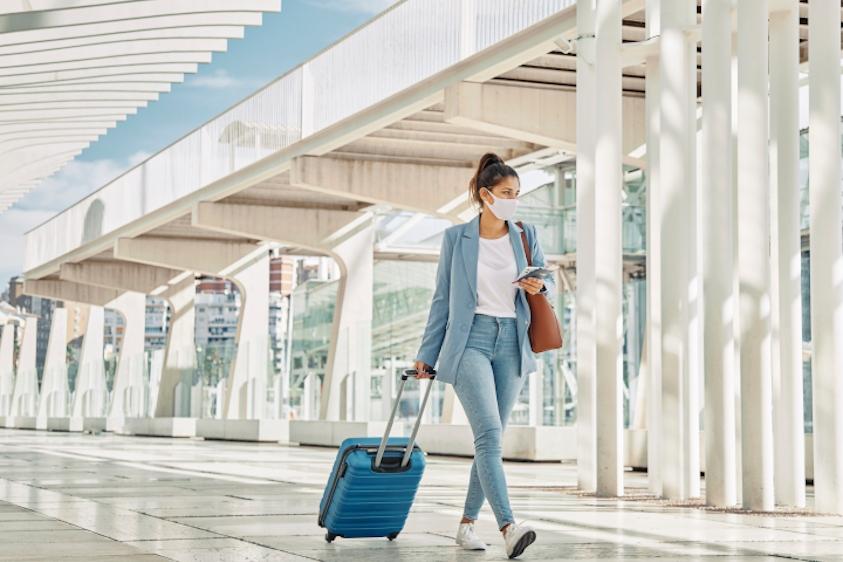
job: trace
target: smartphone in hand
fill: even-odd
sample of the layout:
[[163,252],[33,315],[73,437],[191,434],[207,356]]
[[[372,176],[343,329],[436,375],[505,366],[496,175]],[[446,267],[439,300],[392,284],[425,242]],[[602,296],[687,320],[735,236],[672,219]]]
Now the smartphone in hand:
[[546,279],[552,277],[555,271],[555,269],[537,266],[527,266],[522,270],[514,281],[517,282],[529,278],[533,278]]

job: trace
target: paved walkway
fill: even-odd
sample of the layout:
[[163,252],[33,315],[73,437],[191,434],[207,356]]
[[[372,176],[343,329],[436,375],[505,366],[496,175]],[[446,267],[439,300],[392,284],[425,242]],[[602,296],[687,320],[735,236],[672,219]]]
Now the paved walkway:
[[[317,507],[335,450],[238,443],[0,430],[0,560],[152,562],[161,560],[198,561],[402,561],[505,560],[505,555],[490,512],[484,508],[478,530],[491,547],[485,554],[460,551],[452,544],[470,467],[466,459],[431,457],[416,504],[403,534],[393,543],[378,539],[338,540],[329,546],[316,522]],[[555,463],[506,463],[516,517],[530,522],[539,531],[538,540],[524,555],[522,560],[697,559],[742,560],[843,560],[843,517],[800,516],[766,516],[714,512],[691,507],[672,507],[645,497],[643,475],[627,473],[627,486],[634,498],[621,501],[581,496],[574,492],[575,466]]]

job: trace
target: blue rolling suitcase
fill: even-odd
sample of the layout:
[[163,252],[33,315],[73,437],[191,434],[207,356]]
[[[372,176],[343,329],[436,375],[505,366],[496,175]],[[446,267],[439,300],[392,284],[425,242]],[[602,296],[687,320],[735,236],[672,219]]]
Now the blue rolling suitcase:
[[400,385],[383,438],[370,437],[348,438],[341,445],[320,504],[318,524],[327,530],[325,540],[330,543],[336,538],[386,537],[393,541],[403,529],[425,468],[425,455],[419,446],[414,444],[420,424],[433,384],[433,377],[428,385],[410,438],[389,437],[404,387],[409,376],[415,374],[416,370],[407,370],[402,375]]

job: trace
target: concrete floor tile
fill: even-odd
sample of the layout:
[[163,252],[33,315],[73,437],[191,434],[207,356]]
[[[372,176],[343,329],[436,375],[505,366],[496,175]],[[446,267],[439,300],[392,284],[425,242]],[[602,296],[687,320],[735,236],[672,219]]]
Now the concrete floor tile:
[[127,543],[141,550],[158,554],[177,561],[192,562],[301,562],[308,559],[284,551],[234,539],[226,538],[213,538],[215,539],[154,541],[141,541]]
[[[383,539],[338,539],[330,545],[324,541],[325,530],[318,527],[316,517],[325,484],[336,453],[335,449],[179,439],[138,438],[113,435],[52,434],[0,429],[0,560],[51,560],[145,562],[154,560],[203,561],[296,561],[305,560],[387,562],[505,560],[502,539],[488,504],[481,511],[476,532],[490,547],[485,554],[460,550],[453,541],[461,515],[471,461],[464,458],[428,457],[427,471],[403,532],[394,543]],[[536,528],[539,540],[526,551],[523,560],[729,560],[751,562],[785,556],[798,560],[843,560],[843,517],[829,516],[756,515],[671,506],[646,495],[646,474],[626,472],[624,478],[631,498],[600,498],[575,494],[576,466],[570,463],[505,463],[514,515]]]

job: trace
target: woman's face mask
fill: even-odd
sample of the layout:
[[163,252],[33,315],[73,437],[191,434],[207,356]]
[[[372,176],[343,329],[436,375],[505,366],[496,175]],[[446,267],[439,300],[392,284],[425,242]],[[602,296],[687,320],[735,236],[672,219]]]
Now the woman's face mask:
[[485,200],[486,205],[493,214],[498,218],[502,220],[509,220],[515,215],[519,201],[517,198],[507,199],[509,198],[496,198],[488,188],[483,188],[492,199],[491,203],[487,200]]

